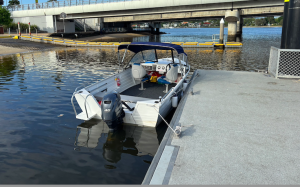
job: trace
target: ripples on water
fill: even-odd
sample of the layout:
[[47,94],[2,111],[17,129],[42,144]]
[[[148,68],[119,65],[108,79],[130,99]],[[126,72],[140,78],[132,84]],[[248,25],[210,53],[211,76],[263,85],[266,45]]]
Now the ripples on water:
[[[71,105],[70,99],[75,88],[82,84],[92,82],[103,79],[115,73],[118,69],[116,49],[81,48],[81,49],[68,48],[18,55],[0,56],[0,128],[0,180],[1,184],[15,183],[64,184],[140,184],[151,162],[159,143],[166,129],[166,125],[162,125],[155,129],[127,126],[122,131],[115,133],[109,133],[101,121],[93,120],[84,123],[76,119]],[[244,48],[219,50],[207,49],[186,49],[192,69],[208,69],[254,71],[256,69],[265,69],[268,64],[270,46],[280,47],[280,40],[281,28],[244,28],[243,39]],[[218,29],[188,29],[184,30],[178,29],[162,29],[162,31],[172,33],[159,36],[152,36],[133,38],[132,41],[159,41],[163,42],[184,41],[194,41],[203,42],[211,40],[211,34],[218,34]],[[125,61],[130,59],[131,53]]]

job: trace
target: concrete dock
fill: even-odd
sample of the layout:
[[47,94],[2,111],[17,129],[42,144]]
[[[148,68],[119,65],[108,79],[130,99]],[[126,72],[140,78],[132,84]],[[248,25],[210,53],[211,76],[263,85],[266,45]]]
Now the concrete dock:
[[284,79],[276,79],[264,73],[209,70],[198,70],[199,76],[196,76],[189,89],[193,88],[194,95],[187,94],[179,105],[171,122],[174,127],[180,123],[182,127],[182,133],[179,138],[175,136],[168,130],[154,158],[142,184],[168,184],[177,185],[192,184],[205,185],[216,184],[247,185],[268,184],[277,185],[300,184],[300,84],[300,80]]

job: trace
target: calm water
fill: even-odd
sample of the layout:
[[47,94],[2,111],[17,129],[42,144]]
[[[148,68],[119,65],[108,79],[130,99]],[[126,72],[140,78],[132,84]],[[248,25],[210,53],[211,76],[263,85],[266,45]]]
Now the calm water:
[[[255,71],[258,69],[266,69],[268,65],[270,49],[271,46],[278,47],[280,46],[282,27],[265,27],[263,28],[243,28],[243,34],[241,41],[243,44],[243,48],[230,48],[223,50],[215,50],[207,48],[196,49],[190,48],[184,50],[188,55],[190,63],[193,69],[210,69],[225,70],[248,71]],[[203,28],[199,29],[195,28],[179,28],[177,29],[161,29],[161,32],[164,32],[168,34],[146,36],[133,38],[119,38],[112,40],[119,42],[125,41],[130,42],[146,42],[150,41],[157,42],[198,42],[202,43],[212,41],[212,34],[219,34],[219,28]],[[229,31],[225,28],[225,34]]]
[[[65,48],[18,55],[0,56],[0,124],[1,130],[0,135],[0,184],[20,183],[27,184],[35,183],[44,184],[140,184],[144,177],[162,138],[166,129],[166,125],[162,124],[155,128],[144,128],[126,125],[121,131],[110,133],[107,128],[101,121],[93,120],[86,122],[76,119],[70,102],[74,89],[80,85],[102,79],[118,71],[116,49],[81,48],[83,49]],[[253,71],[257,69],[265,69],[268,64],[270,46],[280,46],[281,28],[243,28],[243,49],[227,49],[223,50],[203,49],[186,49],[192,68],[230,70],[238,70]],[[163,42],[182,41],[194,41],[203,42],[211,40],[211,34],[218,34],[218,29],[160,29],[171,34],[133,38],[132,41],[159,41]]]

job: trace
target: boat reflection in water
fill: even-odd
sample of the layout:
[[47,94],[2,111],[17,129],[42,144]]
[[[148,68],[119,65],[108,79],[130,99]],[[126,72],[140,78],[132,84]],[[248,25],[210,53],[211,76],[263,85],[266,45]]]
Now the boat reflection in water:
[[[77,126],[77,130],[75,142],[76,150],[80,151],[80,148],[85,147],[90,149],[101,148],[102,146],[102,154],[104,159],[112,163],[116,163],[120,161],[122,154],[129,154],[135,156],[141,156],[148,155],[153,157],[158,149],[159,143],[157,136],[157,133],[155,128],[144,127],[131,125],[127,124],[123,124],[123,128],[115,131],[110,131],[106,123],[101,120],[91,120],[83,123]],[[103,138],[105,141],[98,141]]]

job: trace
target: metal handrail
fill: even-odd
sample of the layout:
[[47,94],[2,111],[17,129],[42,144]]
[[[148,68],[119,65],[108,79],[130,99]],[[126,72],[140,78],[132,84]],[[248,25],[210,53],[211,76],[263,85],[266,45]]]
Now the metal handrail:
[[174,89],[174,87],[172,87],[164,96],[162,99],[163,103],[165,99],[168,95],[169,97],[169,95]]
[[71,101],[75,114],[76,117],[77,115],[77,114],[73,101],[73,99],[76,93],[76,91],[75,91],[72,96]]
[[89,96],[93,94],[89,94],[85,97],[85,101],[84,104],[87,118],[88,120],[88,114],[86,106],[86,101]]
[[55,1],[42,3],[26,4],[19,5],[3,6],[4,7],[11,11],[31,10],[40,9],[56,8],[61,7],[80,6],[84,5],[99,4],[109,3],[116,2],[136,1],[140,1],[138,0],[64,0],[62,1]]
[[[178,83],[176,86],[171,88],[164,96],[162,99],[162,104],[165,100],[165,98],[169,96],[171,92],[172,91],[178,89],[179,85]],[[181,80],[184,80],[187,76],[189,72],[189,70],[185,75],[183,79]]]

